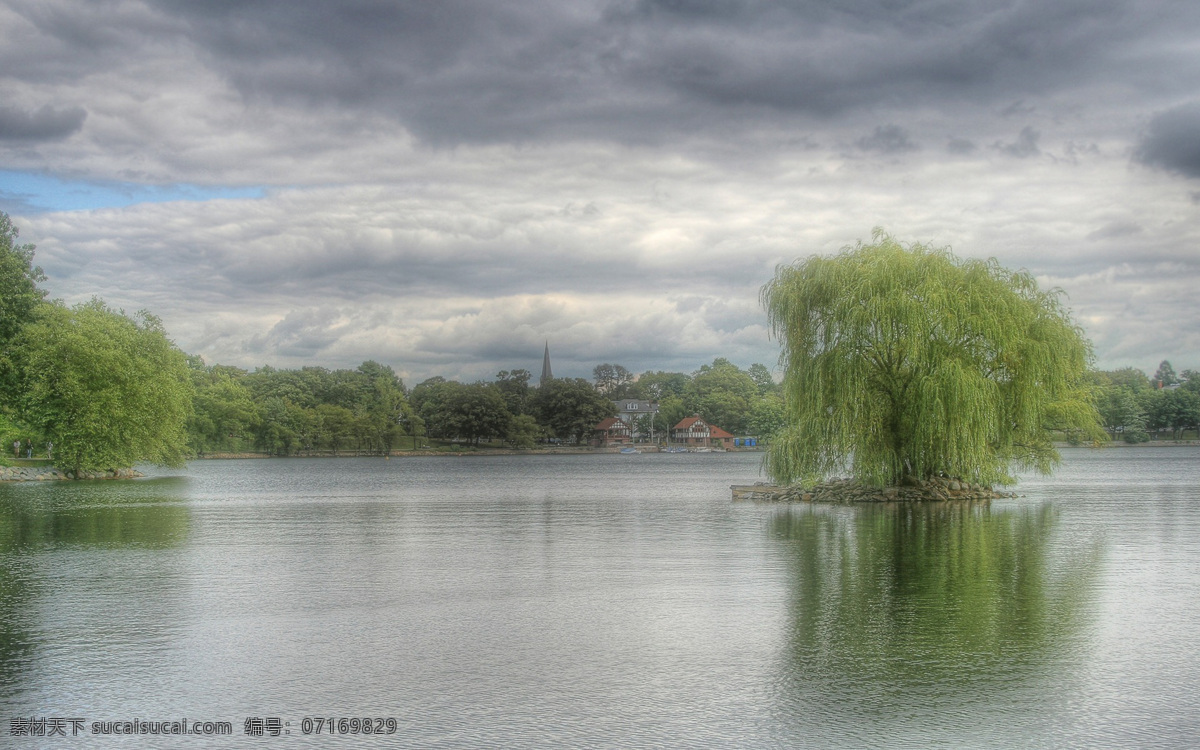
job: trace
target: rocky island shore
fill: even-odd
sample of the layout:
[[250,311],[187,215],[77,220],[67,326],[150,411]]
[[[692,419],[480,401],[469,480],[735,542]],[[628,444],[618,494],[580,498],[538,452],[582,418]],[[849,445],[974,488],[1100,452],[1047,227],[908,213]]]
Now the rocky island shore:
[[73,471],[66,471],[50,466],[10,466],[0,468],[0,482],[49,481],[83,479],[124,479],[135,478],[145,476],[140,472],[130,468],[90,471],[80,471],[77,477]]
[[908,478],[902,485],[882,488],[869,486],[850,479],[835,479],[807,487],[799,485],[781,486],[762,483],[753,485],[736,485],[732,487],[734,501],[772,502],[809,502],[833,504],[880,502],[978,501],[1016,497],[1016,493],[1002,492],[981,484],[975,484],[956,478],[937,477],[926,480]]

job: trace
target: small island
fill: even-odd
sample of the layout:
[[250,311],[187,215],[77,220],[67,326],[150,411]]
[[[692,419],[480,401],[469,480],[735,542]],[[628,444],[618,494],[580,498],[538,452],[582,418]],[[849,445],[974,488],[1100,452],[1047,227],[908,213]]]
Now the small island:
[[[1014,483],[1013,467],[1048,473],[1061,459],[1051,440],[1057,432],[1096,443],[1108,440],[1089,392],[1090,345],[1062,303],[1060,290],[1041,291],[1030,273],[1008,271],[995,260],[960,260],[947,248],[903,244],[877,229],[870,245],[861,242],[832,257],[811,257],[780,268],[761,293],[773,332],[783,347],[785,420],[767,452],[766,468],[779,489],[756,493],[780,499],[844,502],[854,501],[984,499],[998,496],[992,485]],[[828,482],[830,476],[848,476],[848,480]]]
[[957,478],[937,477],[924,480],[912,478],[898,486],[876,487],[847,478],[831,480],[807,487],[800,484],[781,486],[764,483],[752,485],[735,485],[731,487],[734,501],[775,502],[809,502],[833,504],[900,502],[986,501],[996,499],[1016,497],[1016,493],[998,491],[988,486],[974,484]]

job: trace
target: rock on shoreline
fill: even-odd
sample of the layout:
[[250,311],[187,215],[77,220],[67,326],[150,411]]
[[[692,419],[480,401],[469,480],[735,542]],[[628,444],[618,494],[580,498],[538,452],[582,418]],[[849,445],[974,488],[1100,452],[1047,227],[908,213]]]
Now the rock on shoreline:
[[970,483],[960,479],[938,477],[923,481],[911,479],[903,485],[881,488],[868,486],[851,479],[835,479],[808,488],[798,485],[783,487],[766,484],[733,487],[733,499],[760,502],[810,502],[834,504],[843,504],[873,502],[916,502],[966,500],[974,501],[1016,497],[1015,493],[1000,492],[983,485]]
[[130,468],[90,471],[80,471],[78,478],[73,471],[63,471],[55,467],[45,466],[31,466],[27,467],[0,467],[0,481],[46,481],[84,479],[125,479],[143,477],[142,473]]

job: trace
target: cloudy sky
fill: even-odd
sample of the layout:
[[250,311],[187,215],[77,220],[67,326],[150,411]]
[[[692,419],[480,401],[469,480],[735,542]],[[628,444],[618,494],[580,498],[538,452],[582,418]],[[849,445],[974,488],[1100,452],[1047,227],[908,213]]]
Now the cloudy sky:
[[594,364],[690,371],[716,357],[774,365],[779,345],[768,338],[757,292],[779,263],[835,251],[883,227],[900,239],[951,246],[960,257],[995,257],[1064,290],[1103,367],[1200,367],[1200,6],[1192,0],[526,0],[342,0],[0,0],[0,205],[37,251],[52,296],[74,303],[98,294],[115,306],[158,313],[181,348],[214,364],[349,367],[371,358],[392,365],[411,385],[433,374],[474,380],[520,366],[537,372],[548,339],[558,375],[588,376]]

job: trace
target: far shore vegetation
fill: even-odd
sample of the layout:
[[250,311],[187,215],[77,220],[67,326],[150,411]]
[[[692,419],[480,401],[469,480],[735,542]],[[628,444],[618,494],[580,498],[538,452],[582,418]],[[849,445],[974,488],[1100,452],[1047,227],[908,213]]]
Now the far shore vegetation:
[[[500,370],[493,379],[466,384],[436,376],[410,387],[387,365],[370,360],[353,369],[259,367],[253,371],[203,361],[179,350],[150,311],[129,315],[97,299],[73,307],[47,300],[32,244],[21,244],[8,216],[0,212],[0,452],[5,463],[45,462],[75,472],[126,467],[141,462],[175,466],[192,457],[219,455],[388,455],[396,452],[514,450],[586,444],[598,422],[618,413],[614,401],[630,399],[656,402],[657,415],[641,417],[636,432],[662,443],[673,425],[694,414],[732,434],[776,445],[771,464],[778,479],[789,479],[833,468],[830,450],[866,452],[873,445],[853,443],[844,421],[830,421],[798,405],[822,377],[835,388],[818,404],[842,417],[868,418],[863,387],[873,375],[846,360],[821,364],[827,371],[795,369],[808,339],[791,324],[809,294],[831,294],[846,282],[832,264],[811,290],[787,274],[804,270],[804,264],[783,268],[764,297],[785,353],[783,383],[776,382],[769,367],[758,362],[744,369],[722,357],[692,372],[647,371],[636,375],[619,364],[598,363],[591,379],[557,378],[539,386],[528,369]],[[1047,363],[1029,382],[1016,383],[987,403],[975,403],[969,374],[944,368],[922,386],[950,421],[925,428],[905,422],[905,414],[878,412],[895,424],[888,440],[911,435],[929,449],[882,457],[868,475],[891,482],[900,471],[941,472],[977,465],[976,477],[992,480],[1004,477],[1000,463],[988,461],[986,443],[1002,440],[1004,462],[1023,449],[1025,461],[1041,466],[1053,461],[1050,439],[1089,443],[1106,435],[1127,442],[1195,437],[1200,417],[1200,374],[1163,363],[1152,378],[1132,367],[1108,372],[1090,370],[1088,347],[1052,294],[1037,291],[1028,278],[985,263],[960,263],[942,251],[903,249],[891,248],[907,277],[890,270],[898,285],[906,277],[924,294],[941,294],[954,283],[919,265],[930,262],[980,285],[967,302],[1015,286],[1020,288],[1009,312],[1043,333],[1038,350]],[[1024,432],[1003,435],[987,412],[1002,404],[1016,404]],[[818,437],[827,448],[821,463],[805,465],[798,458]],[[960,463],[929,461],[930,451],[952,449]],[[899,313],[873,304],[854,311],[859,317]],[[969,310],[938,309],[966,326]],[[1042,398],[1034,386],[1066,372]],[[981,420],[990,426],[977,436],[961,422]],[[952,361],[964,367],[970,358],[961,352]],[[943,355],[932,343],[928,356]]]

